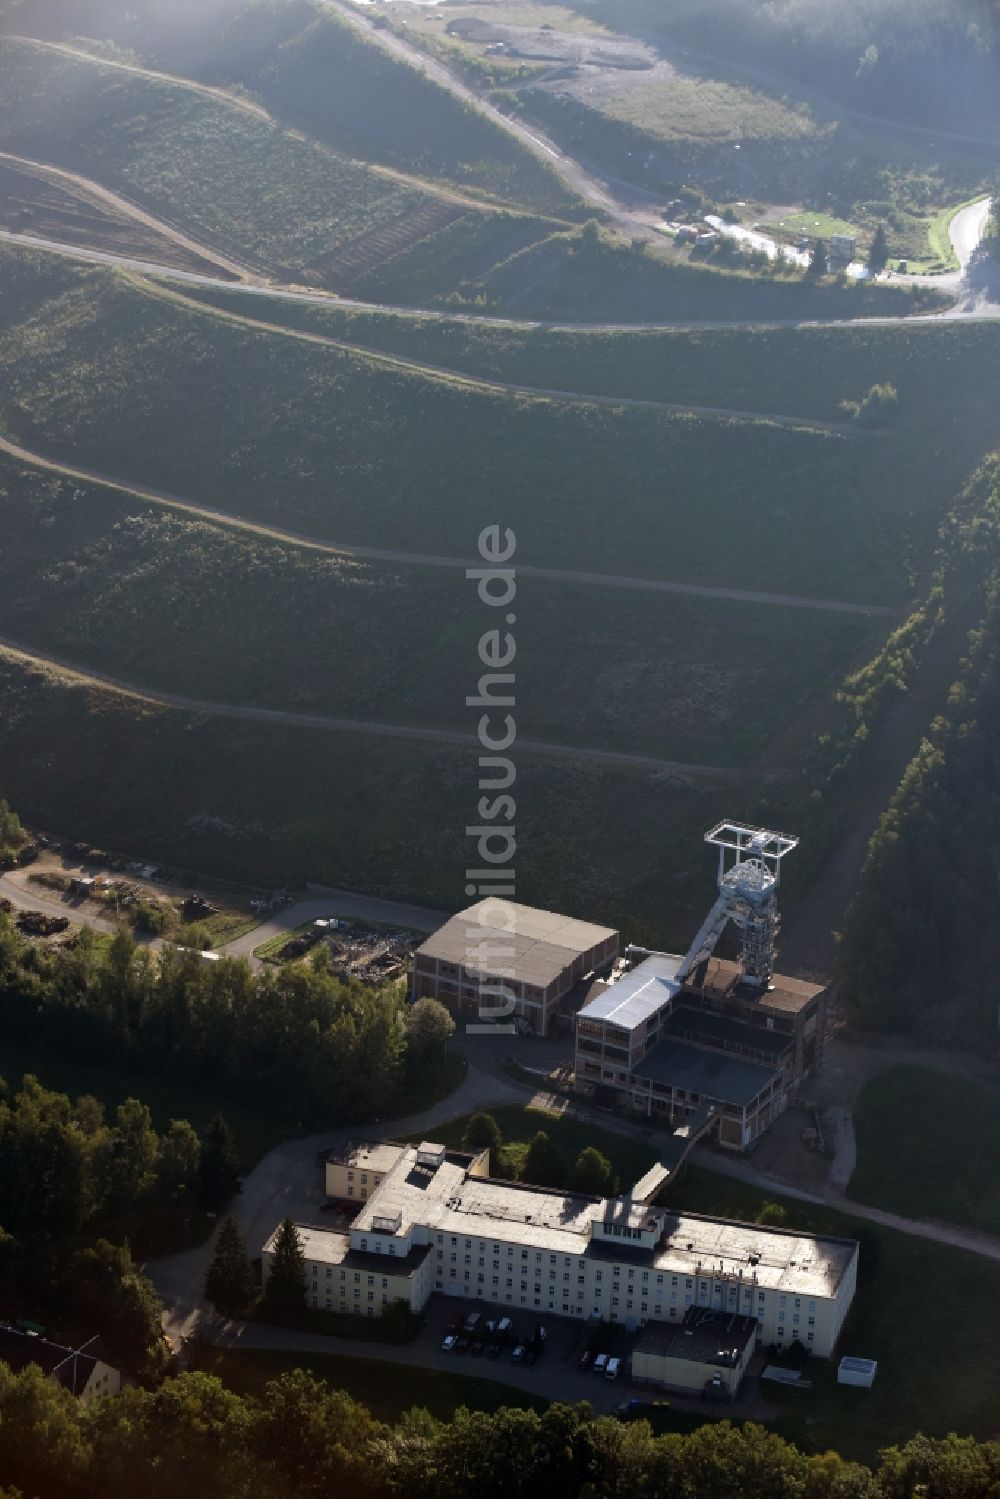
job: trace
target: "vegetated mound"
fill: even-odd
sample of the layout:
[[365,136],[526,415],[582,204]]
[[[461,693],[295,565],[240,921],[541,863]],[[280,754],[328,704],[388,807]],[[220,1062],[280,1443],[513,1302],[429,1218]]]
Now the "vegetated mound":
[[[7,541],[0,557],[0,635],[119,680],[196,699],[427,728],[470,729],[469,712],[454,683],[477,669],[477,645],[483,629],[474,593],[461,570],[358,561],[283,544],[74,480],[60,481],[8,459],[0,462],[0,518]],[[867,657],[886,631],[884,619],[804,611],[796,622],[797,652],[785,650],[786,621],[761,605],[606,589],[596,610],[593,586],[525,577],[518,588],[516,647],[532,665],[516,693],[520,737],[714,765],[740,765],[769,742],[776,722],[830,693],[858,657]]]
[[660,36],[729,60],[741,71],[777,86],[791,78],[855,110],[940,131],[963,131],[1000,140],[1000,101],[995,84],[1000,53],[1000,16],[992,0],[918,0],[903,5],[896,0],[849,0],[831,7],[822,0],[794,0],[777,6],[765,0],[713,0],[694,5],[685,0],[588,0],[586,13],[616,27]]
[[[475,749],[236,721],[162,708],[40,668],[0,651],[0,759],[6,789],[36,824],[128,852],[231,879],[297,887],[309,880],[456,909],[463,904],[471,844],[466,835],[481,795]],[[517,749],[517,881],[520,900],[588,913],[616,924],[625,918],[637,940],[652,939],[654,931],[679,942],[711,893],[711,870],[690,869],[676,856],[681,847],[694,848],[717,811],[719,789],[676,776],[537,757]],[[745,800],[748,818],[759,804],[750,787]]]
[[32,323],[30,339],[13,326],[0,343],[7,373],[4,418],[7,431],[30,448],[243,516],[335,541],[465,557],[482,527],[501,519],[518,533],[522,560],[559,568],[605,569],[613,549],[614,572],[883,604],[910,592],[909,566],[940,518],[941,495],[927,481],[926,451],[914,456],[892,438],[856,438],[747,420],[722,421],[643,409],[528,398],[373,363],[364,356],[266,333],[133,285],[113,273],[89,268]]
[[[333,11],[307,0],[225,0],[208,8],[164,5],[158,0],[44,2],[21,16],[21,23],[30,33],[105,39],[167,68],[208,82],[245,87],[281,119],[294,124],[341,152],[489,195],[521,207],[548,212],[568,211],[579,205],[561,180],[541,159],[470,104],[466,104],[412,66],[392,56]],[[18,24],[17,11],[8,26]]]
[[964,1225],[993,1234],[1000,1233],[1000,1172],[994,1150],[962,1147],[964,1143],[995,1141],[1000,1130],[1000,1090],[972,1078],[925,1067],[901,1065],[877,1076],[865,1086],[853,1110],[858,1144],[858,1163],[849,1188],[852,1198],[915,1219],[927,1218]]
[[203,241],[260,269],[292,277],[325,281],[325,267],[359,244],[368,260],[397,255],[455,219],[455,205],[339,157],[291,134],[237,102],[97,60],[87,60],[36,43],[0,41],[0,145],[15,153],[73,170],[121,193]]
[[947,1039],[968,1031],[996,1035],[996,974],[1000,958],[1000,934],[995,917],[996,852],[1000,839],[1000,598],[995,561],[1000,504],[1000,460],[994,458],[975,478],[955,519],[957,556],[947,595],[981,600],[982,624],[969,636],[969,654],[960,676],[903,779],[872,840],[860,887],[845,928],[842,961],[844,994],[862,1024]]

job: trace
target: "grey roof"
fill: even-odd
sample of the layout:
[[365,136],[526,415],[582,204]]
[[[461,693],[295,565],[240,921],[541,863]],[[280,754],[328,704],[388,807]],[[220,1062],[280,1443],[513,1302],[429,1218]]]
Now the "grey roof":
[[636,1029],[667,1002],[680,992],[683,986],[675,979],[682,960],[679,955],[657,953],[649,956],[591,1000],[579,1013],[583,1019],[608,1021],[627,1030]]
[[777,1070],[760,1064],[743,1061],[728,1054],[703,1050],[694,1046],[668,1039],[660,1042],[634,1070],[636,1076],[648,1078],[718,1102],[746,1106],[778,1075]]
[[0,1359],[13,1370],[18,1371],[33,1363],[49,1375],[54,1375],[58,1381],[74,1395],[82,1393],[99,1361],[95,1354],[77,1351],[9,1326],[0,1326]]
[[[599,926],[554,913],[495,898],[484,900],[451,918],[417,949],[417,955],[509,978],[543,988],[561,975],[577,958],[617,937],[616,929]],[[501,906],[509,926],[496,924]],[[478,949],[485,948],[485,961],[479,960]]]

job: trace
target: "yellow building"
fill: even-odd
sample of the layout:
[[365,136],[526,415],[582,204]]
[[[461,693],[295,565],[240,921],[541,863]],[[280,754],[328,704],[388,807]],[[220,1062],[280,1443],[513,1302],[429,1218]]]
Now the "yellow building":
[[327,1198],[335,1199],[365,1201],[382,1182],[388,1173],[397,1163],[403,1151],[403,1146],[386,1143],[352,1143],[331,1153],[327,1159],[325,1171],[325,1187]]
[[[307,1282],[307,1302],[310,1307],[337,1312],[371,1316],[379,1315],[395,1301],[402,1301],[413,1310],[419,1310],[426,1302],[433,1288],[433,1257],[428,1246],[416,1246],[404,1256],[389,1258],[352,1249],[349,1234],[301,1224],[295,1224],[304,1253]],[[262,1255],[262,1279],[266,1286],[280,1225],[265,1244]]]

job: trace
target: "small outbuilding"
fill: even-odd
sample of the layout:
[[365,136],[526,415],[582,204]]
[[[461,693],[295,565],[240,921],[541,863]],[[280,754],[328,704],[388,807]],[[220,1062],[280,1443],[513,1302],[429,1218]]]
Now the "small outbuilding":
[[755,1348],[758,1325],[756,1318],[734,1313],[692,1307],[681,1325],[648,1324],[637,1339],[632,1356],[632,1377],[635,1382],[655,1384],[680,1391],[711,1393],[735,1400]]
[[849,1356],[844,1356],[840,1362],[838,1370],[838,1384],[868,1388],[872,1387],[877,1371],[877,1361]]

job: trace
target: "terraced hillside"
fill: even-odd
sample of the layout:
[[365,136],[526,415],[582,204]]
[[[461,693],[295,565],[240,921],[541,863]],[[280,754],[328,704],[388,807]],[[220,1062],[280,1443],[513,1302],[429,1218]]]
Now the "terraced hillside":
[[345,156],[380,163],[524,209],[569,214],[581,207],[539,154],[530,151],[480,113],[362,37],[328,6],[308,0],[279,5],[265,0],[221,0],[178,17],[174,8],[151,0],[32,0],[31,5],[11,5],[0,23],[6,30],[65,40],[88,38],[114,43],[159,66],[211,84],[239,85],[265,104],[278,120],[292,124]]
[[[0,148],[33,162],[67,169],[117,193],[255,272],[336,287],[339,267],[349,268],[345,284],[384,261],[397,267],[411,250],[422,254],[442,231],[452,254],[437,292],[452,290],[463,278],[462,239],[468,234],[477,257],[479,240],[490,235],[488,216],[466,204],[350,160],[275,125],[259,106],[210,90],[33,42],[0,41]],[[73,240],[73,219],[49,223],[51,237]],[[499,217],[497,245],[491,261],[506,254],[506,220]],[[551,226],[533,222],[533,238],[545,237]],[[132,254],[131,242],[112,239],[112,247]]]

